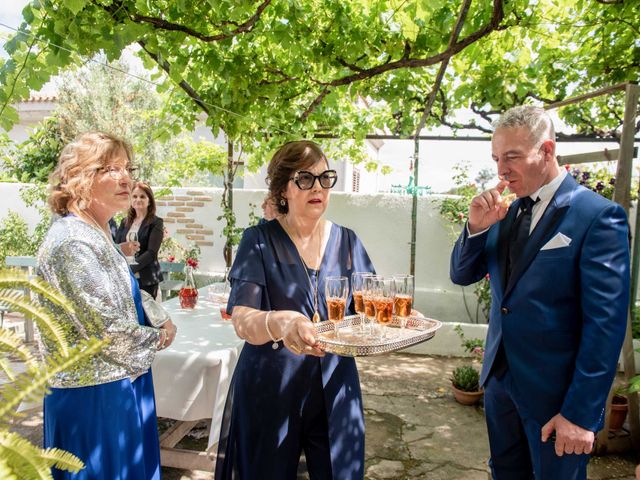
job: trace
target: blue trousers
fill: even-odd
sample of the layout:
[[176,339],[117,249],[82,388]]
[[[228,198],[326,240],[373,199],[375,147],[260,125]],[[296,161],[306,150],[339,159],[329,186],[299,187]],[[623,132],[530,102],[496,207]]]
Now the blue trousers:
[[560,457],[555,454],[555,446],[551,438],[544,443],[541,440],[541,429],[543,425],[532,417],[521,400],[522,396],[515,388],[509,369],[500,379],[491,374],[485,385],[484,405],[490,445],[491,456],[490,463],[493,480],[586,480],[586,472],[589,455],[566,454]]

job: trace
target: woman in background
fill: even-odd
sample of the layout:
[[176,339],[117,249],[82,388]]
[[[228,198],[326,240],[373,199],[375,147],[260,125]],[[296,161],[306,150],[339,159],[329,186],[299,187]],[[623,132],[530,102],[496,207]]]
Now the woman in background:
[[[129,265],[138,280],[140,288],[156,298],[159,284],[163,279],[160,265],[158,259],[158,254],[163,239],[164,229],[162,218],[156,216],[156,206],[152,188],[143,182],[136,182],[131,195],[131,204],[126,218],[121,223],[116,234],[116,242],[122,245],[123,251],[127,254],[135,254],[136,263]],[[130,236],[132,232],[136,232],[138,245],[134,245],[134,250],[127,250],[123,244],[131,245]]]

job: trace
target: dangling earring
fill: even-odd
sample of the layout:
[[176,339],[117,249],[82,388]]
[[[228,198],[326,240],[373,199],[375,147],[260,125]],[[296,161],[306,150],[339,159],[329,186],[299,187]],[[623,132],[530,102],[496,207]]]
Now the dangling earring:
[[286,200],[283,198],[281,198],[280,203],[281,206],[285,206],[286,204]]

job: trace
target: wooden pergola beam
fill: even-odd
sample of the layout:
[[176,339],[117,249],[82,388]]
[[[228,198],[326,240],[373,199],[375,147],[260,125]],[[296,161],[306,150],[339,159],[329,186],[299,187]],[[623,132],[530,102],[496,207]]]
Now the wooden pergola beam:
[[618,91],[624,91],[629,83],[630,82],[624,82],[615,85],[606,87],[574,97],[557,102],[546,105],[544,108],[548,110],[555,109],[572,104],[579,103],[583,101],[603,95],[609,94]]

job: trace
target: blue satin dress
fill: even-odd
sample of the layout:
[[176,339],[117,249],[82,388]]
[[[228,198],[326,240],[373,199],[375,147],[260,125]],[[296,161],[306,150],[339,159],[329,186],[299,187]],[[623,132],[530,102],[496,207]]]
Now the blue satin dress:
[[[216,479],[279,480],[295,479],[301,452],[304,451],[310,479],[361,479],[364,475],[364,418],[358,373],[354,359],[328,354],[323,358],[293,354],[281,344],[276,351],[270,342],[263,345],[245,344],[238,361],[227,397],[216,466]],[[230,276],[232,288],[228,305],[228,313],[237,305],[264,310],[296,310],[311,319],[314,313],[313,285],[319,284],[319,313],[322,318],[327,318],[324,288],[326,276],[342,275],[350,278],[354,271],[374,272],[373,266],[363,245],[353,231],[333,224],[319,271],[305,269],[295,246],[276,219],[245,230]],[[347,315],[354,313],[353,300],[349,291]]]
[[[53,388],[44,400],[44,448],[54,447],[73,453],[85,463],[85,468],[76,474],[52,468],[53,480],[160,480],[160,452],[152,374],[150,370],[132,382],[129,378],[93,386],[73,388]],[[139,324],[144,325],[144,313],[137,280],[131,274],[131,283]]]

